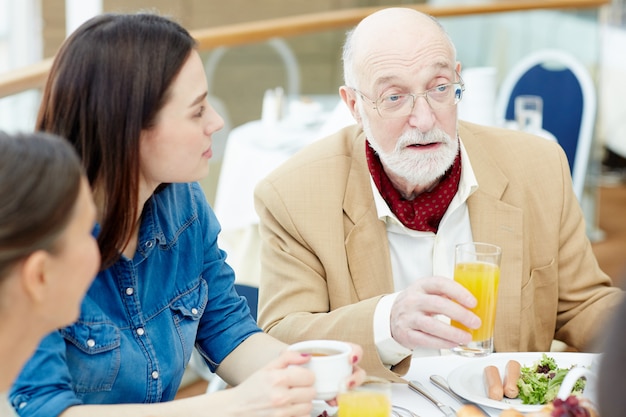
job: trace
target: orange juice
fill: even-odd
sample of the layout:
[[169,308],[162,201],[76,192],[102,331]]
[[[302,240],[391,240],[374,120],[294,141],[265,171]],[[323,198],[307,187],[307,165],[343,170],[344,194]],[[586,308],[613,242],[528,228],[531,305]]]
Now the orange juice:
[[500,275],[500,269],[498,265],[482,262],[468,262],[466,263],[459,263],[455,266],[454,279],[470,291],[477,299],[477,306],[472,310],[482,321],[481,327],[475,330],[469,329],[457,322],[452,321],[451,325],[469,332],[472,334],[472,342],[484,341],[492,338],[495,319],[495,315],[499,281]]
[[365,391],[350,391],[339,394],[338,399],[338,417],[389,417],[391,414],[391,403],[389,395],[385,392]]

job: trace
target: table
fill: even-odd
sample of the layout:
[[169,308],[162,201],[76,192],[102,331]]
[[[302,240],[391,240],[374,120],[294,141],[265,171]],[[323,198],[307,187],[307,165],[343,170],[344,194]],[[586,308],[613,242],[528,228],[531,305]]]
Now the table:
[[[429,380],[430,375],[436,374],[441,375],[447,378],[450,372],[456,368],[471,361],[476,359],[463,357],[451,354],[433,357],[423,357],[413,358],[410,370],[404,378],[408,380],[418,380],[439,400],[457,410],[461,406],[458,402],[435,386]],[[393,384],[392,396],[393,404],[402,406],[413,411],[422,417],[426,417],[430,416],[437,417],[443,416],[440,410],[420,395],[409,389],[407,385],[403,384]],[[499,416],[501,410],[489,408],[486,410],[493,416]]]
[[257,286],[260,273],[260,239],[258,235],[258,225],[259,219],[254,208],[253,191],[258,182],[301,148],[345,126],[354,122],[347,108],[337,95],[310,96],[321,105],[321,111],[313,117],[289,116],[273,124],[265,123],[261,120],[252,121],[232,129],[226,141],[222,165],[217,185],[214,209],[222,227],[222,232],[219,239],[220,246],[228,253],[228,261],[235,271],[238,282]]
[[[440,375],[447,379],[450,373],[460,366],[476,361],[488,360],[492,357],[495,361],[504,356],[508,358],[510,354],[496,354],[483,358],[468,358],[449,353],[439,356],[413,357],[409,372],[403,379],[410,380],[416,380],[422,383],[431,394],[443,403],[450,406],[456,411],[460,408],[461,404],[430,382],[430,375]],[[422,396],[409,389],[406,384],[394,383],[392,387],[392,403],[409,409],[421,417],[443,417],[442,412]],[[586,361],[593,363],[591,367],[597,369],[601,355],[597,354],[589,354],[553,352],[548,354],[553,356],[559,365],[568,366],[564,358],[575,358],[574,361],[580,360],[583,355]],[[489,407],[483,407],[493,417],[498,417],[503,410]],[[316,412],[324,409],[322,404],[315,402],[314,407],[315,417],[320,414]],[[327,413],[331,416],[337,408],[330,408]],[[589,363],[581,363],[582,366]]]
[[[429,380],[430,375],[436,374],[441,375],[447,378],[450,372],[456,368],[464,364],[476,359],[463,357],[451,354],[440,356],[414,357],[409,371],[405,377],[406,380],[418,380],[439,400],[457,410],[461,406],[458,402],[435,386]],[[412,411],[421,417],[444,417],[439,409],[420,395],[408,388],[408,384],[394,383],[392,387],[392,403],[406,408]],[[314,413],[316,417],[324,409],[323,405],[316,402],[314,406]],[[499,416],[501,410],[490,408],[486,410],[494,417]],[[328,411],[328,415],[337,410],[333,408]]]

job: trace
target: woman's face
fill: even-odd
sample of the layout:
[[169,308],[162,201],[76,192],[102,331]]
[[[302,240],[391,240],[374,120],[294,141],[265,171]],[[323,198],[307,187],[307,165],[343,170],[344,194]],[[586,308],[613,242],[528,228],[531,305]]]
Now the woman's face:
[[200,55],[193,50],[170,87],[168,100],[157,116],[155,126],[142,132],[140,147],[140,170],[141,180],[152,192],[160,183],[171,183],[196,181],[208,175],[209,160],[212,156],[212,134],[224,127],[224,121],[207,102],[208,88],[205,74]]
[[67,325],[76,320],[80,311],[80,305],[100,266],[100,254],[96,239],[92,236],[96,215],[96,210],[87,180],[83,177],[79,194],[72,217],[67,227],[57,242],[56,251],[47,257],[46,271],[50,288],[47,300],[50,306],[49,317],[55,322],[51,323],[51,329]]

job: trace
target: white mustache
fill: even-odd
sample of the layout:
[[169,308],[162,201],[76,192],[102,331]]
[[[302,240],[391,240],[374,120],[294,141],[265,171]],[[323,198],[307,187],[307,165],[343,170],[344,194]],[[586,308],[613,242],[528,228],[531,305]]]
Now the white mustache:
[[450,136],[440,129],[435,128],[425,133],[423,133],[416,129],[405,132],[401,135],[396,144],[396,151],[399,151],[408,146],[415,145],[424,145],[436,143],[450,143]]

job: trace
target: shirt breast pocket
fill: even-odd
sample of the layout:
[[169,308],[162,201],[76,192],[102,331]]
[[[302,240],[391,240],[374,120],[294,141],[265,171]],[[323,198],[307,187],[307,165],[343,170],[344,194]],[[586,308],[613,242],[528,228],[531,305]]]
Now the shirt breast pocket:
[[200,279],[199,284],[192,289],[173,300],[171,304],[171,309],[175,326],[181,340],[182,344],[185,363],[189,361],[194,347],[200,319],[202,317],[208,301],[208,286],[205,280]]
[[76,393],[85,393],[107,391],[111,390],[120,368],[121,355],[120,346],[120,330],[111,323],[93,323],[80,321],[60,331],[66,341],[67,351],[67,363],[73,378],[72,383]]

